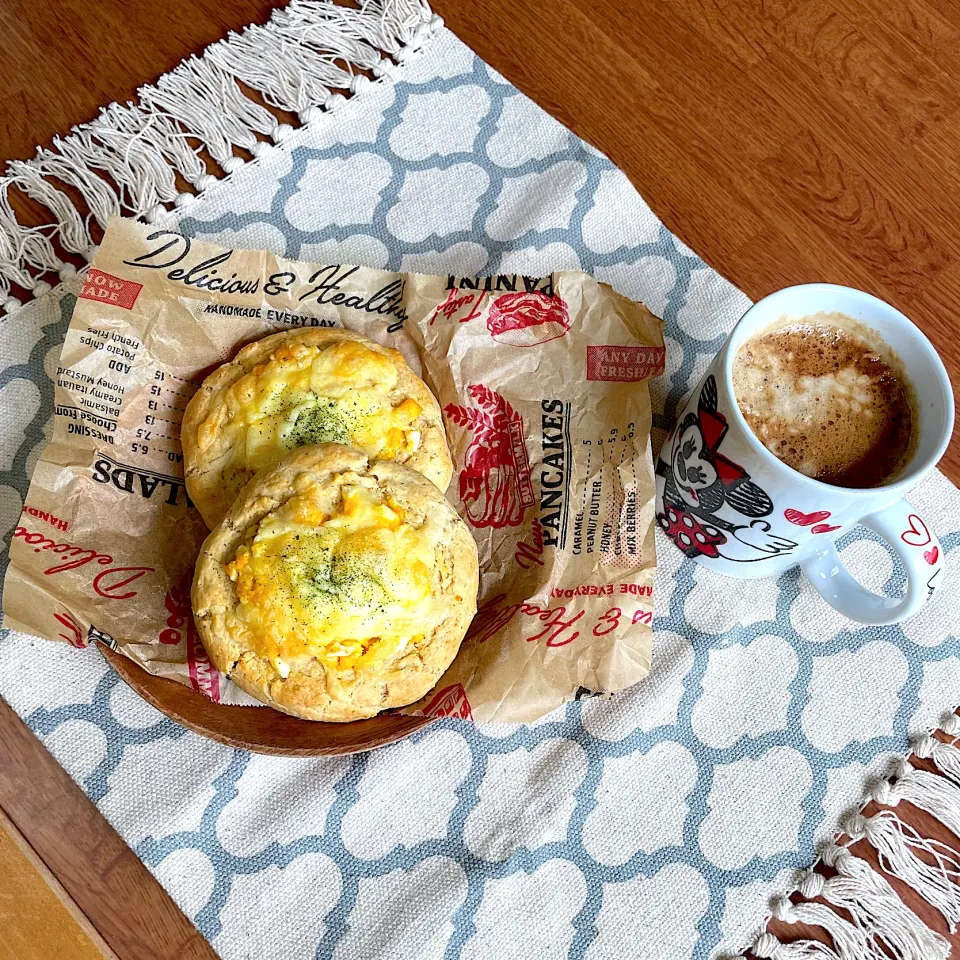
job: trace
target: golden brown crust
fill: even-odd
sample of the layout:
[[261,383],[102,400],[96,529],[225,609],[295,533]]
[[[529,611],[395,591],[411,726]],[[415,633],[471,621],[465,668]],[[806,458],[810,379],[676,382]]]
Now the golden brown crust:
[[[408,468],[391,462],[369,461],[362,453],[337,443],[300,448],[287,456],[278,466],[261,471],[243,490],[221,524],[212,531],[201,548],[192,591],[193,611],[200,636],[215,666],[256,699],[284,712],[310,720],[347,721],[369,717],[383,710],[412,704],[431,690],[452,661],[476,611],[478,564],[476,544],[464,523],[432,483]],[[411,524],[422,523],[428,514],[441,524],[435,566],[431,574],[433,596],[443,600],[432,608],[441,611],[431,623],[424,623],[424,639],[377,669],[340,672],[327,668],[319,659],[305,656],[289,661],[290,675],[282,680],[273,664],[248,648],[236,611],[238,603],[235,587],[225,567],[261,520],[292,497],[308,481],[332,489],[358,476],[375,477],[379,488],[399,504]]]
[[432,392],[409,367],[399,352],[383,346],[356,332],[340,328],[311,328],[279,332],[249,344],[240,350],[234,360],[221,366],[207,377],[186,408],[181,428],[187,491],[207,525],[212,528],[222,519],[242,486],[252,477],[252,473],[233,468],[233,475],[225,476],[224,471],[230,470],[231,452],[219,435],[201,440],[200,427],[212,416],[224,422],[226,410],[222,402],[227,390],[258,365],[267,362],[278,347],[296,344],[323,349],[341,341],[359,342],[371,350],[395,360],[399,380],[389,397],[394,406],[409,396],[419,404],[422,411],[414,425],[421,433],[420,447],[405,461],[405,465],[429,478],[443,493],[449,484],[454,469],[447,446],[440,407]]

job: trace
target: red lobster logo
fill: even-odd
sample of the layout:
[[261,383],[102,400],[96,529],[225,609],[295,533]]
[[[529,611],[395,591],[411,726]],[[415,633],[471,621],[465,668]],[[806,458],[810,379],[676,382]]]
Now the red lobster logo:
[[487,320],[487,326],[494,340],[518,347],[531,347],[563,336],[571,327],[566,303],[558,296],[536,291],[525,293],[512,293],[498,297],[492,303]]
[[459,719],[472,720],[471,708],[462,684],[457,683],[444,688],[436,694],[423,711],[426,716],[435,717],[454,717]]
[[445,413],[454,424],[468,428],[472,435],[466,454],[464,467],[459,474],[459,494],[469,521],[475,528],[517,526],[522,523],[525,511],[535,502],[524,438],[523,419],[500,394],[480,384],[468,387],[468,395],[478,406],[466,407],[450,404],[445,407]]

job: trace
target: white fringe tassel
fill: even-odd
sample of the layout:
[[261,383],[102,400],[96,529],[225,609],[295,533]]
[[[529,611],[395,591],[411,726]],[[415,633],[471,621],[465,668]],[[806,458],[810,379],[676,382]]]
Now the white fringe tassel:
[[[844,846],[829,844],[822,853],[822,860],[838,872],[829,879],[812,869],[803,873],[796,892],[803,898],[796,905],[786,896],[775,900],[771,914],[783,923],[818,926],[829,935],[830,944],[807,938],[785,943],[767,931],[755,938],[752,952],[756,957],[773,960],[946,960],[950,953],[949,941],[928,927],[901,900],[884,876]],[[951,934],[960,929],[960,852],[940,841],[923,836],[892,809],[884,809],[867,818],[860,810],[843,824],[851,843],[864,839],[875,849],[882,870],[906,884],[942,915]],[[867,800],[894,809],[902,800],[924,811],[960,838],[960,722],[958,715],[950,714],[941,729],[954,742],[946,743],[929,734],[915,742],[916,755],[933,762],[941,774],[915,768],[906,758],[898,762],[893,778],[876,784]]]
[[[942,914],[951,933],[956,932],[960,917],[960,858],[950,847],[938,841],[924,837],[914,828],[897,817],[893,811],[882,811],[869,819],[858,814],[848,820],[845,831],[855,840],[865,838],[877,852],[880,864],[885,872],[902,880]],[[933,859],[932,863],[919,858],[915,853],[925,853]]]
[[[126,214],[153,222],[175,208],[185,207],[223,175],[230,175],[249,161],[238,149],[256,160],[290,135],[294,129],[245,94],[240,83],[257,92],[268,106],[294,113],[301,124],[309,124],[355,95],[375,80],[387,77],[443,23],[423,0],[359,0],[359,7],[342,6],[326,0],[293,0],[285,9],[275,11],[266,25],[254,25],[215,44],[138,92],[138,104],[110,104],[94,121],[75,127],[68,137],[54,139],[51,149],[38,148],[34,159],[10,162],[0,181],[0,308],[8,313],[22,305],[10,292],[13,284],[38,297],[50,290],[51,274],[66,280],[77,271],[57,250],[91,259],[95,248],[90,231],[91,221],[104,227],[112,216]],[[37,227],[21,225],[9,200],[13,187],[50,211],[50,223]],[[203,149],[220,169],[212,172],[200,154]]]
[[895,783],[890,784],[882,783],[874,792],[874,799],[886,805],[894,806],[902,800],[910,803],[922,809],[938,820],[952,832],[960,838],[960,789],[946,777],[913,767],[907,759],[899,762]]
[[955,745],[943,743],[932,736],[928,735],[919,739],[913,746],[918,757],[931,760],[944,776],[960,788],[960,750]]
[[[787,923],[804,923],[821,927],[829,934],[832,940],[832,947],[813,940],[798,941],[782,945],[767,933],[767,942],[756,945],[754,951],[759,958],[765,955],[780,960],[800,960],[808,957],[826,960],[858,960],[865,957],[882,959],[883,955],[870,933],[864,926],[851,924],[830,907],[820,903],[806,902],[794,904],[785,896],[775,901],[773,915]],[[827,881],[819,874],[811,872],[805,876],[801,885],[810,897],[823,895]]]
[[777,902],[777,917],[788,923],[807,922],[823,927],[833,938],[833,948],[812,940],[802,940],[784,944],[771,934],[763,933],[756,940],[752,950],[757,957],[775,960],[799,960],[806,957],[828,960],[947,960],[950,948],[947,940],[927,927],[900,899],[887,880],[845,847],[832,844],[823,850],[822,859],[838,873],[830,879],[811,871],[805,876],[801,892],[808,897],[818,897],[847,913],[851,919],[849,923],[827,906],[814,903],[791,904],[786,900]]

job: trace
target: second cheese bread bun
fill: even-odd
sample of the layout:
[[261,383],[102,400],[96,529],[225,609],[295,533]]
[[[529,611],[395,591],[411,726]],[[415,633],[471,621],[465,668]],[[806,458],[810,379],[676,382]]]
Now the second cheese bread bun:
[[415,702],[432,689],[454,658],[476,610],[478,586],[478,550],[467,527],[433,484],[414,471],[395,463],[371,461],[360,452],[338,444],[304,447],[255,477],[202,546],[191,596],[198,632],[215,666],[251,695],[281,711],[311,720],[350,721]]
[[400,353],[351,331],[337,328],[317,328],[274,334],[241,349],[234,360],[211,373],[187,406],[181,429],[187,491],[211,529],[223,518],[238,493],[258,470],[275,465],[292,450],[305,445],[332,442],[355,447],[368,457],[405,464],[423,475],[443,492],[453,475],[439,405],[428,388],[409,367]]

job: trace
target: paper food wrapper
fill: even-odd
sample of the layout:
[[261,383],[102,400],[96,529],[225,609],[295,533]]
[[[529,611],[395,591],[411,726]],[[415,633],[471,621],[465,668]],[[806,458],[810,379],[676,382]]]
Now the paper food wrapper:
[[481,720],[530,721],[587,692],[617,691],[644,679],[650,667],[653,604],[655,488],[650,438],[651,412],[646,380],[664,369],[662,323],[647,310],[581,272],[483,278],[392,273],[350,265],[294,263],[267,252],[231,250],[130,221],[113,220],[89,271],[67,334],[57,375],[54,433],[35,469],[24,510],[12,538],[3,601],[6,626],[81,647],[99,639],[154,673],[181,682],[220,702],[252,702],[209,663],[192,621],[189,597],[195,560],[207,531],[184,486],[179,427],[185,406],[205,376],[245,344],[274,331],[304,326],[345,326],[400,350],[439,398],[455,466],[448,494],[478,542],[481,574],[478,615],[454,663],[431,694],[408,711]]

